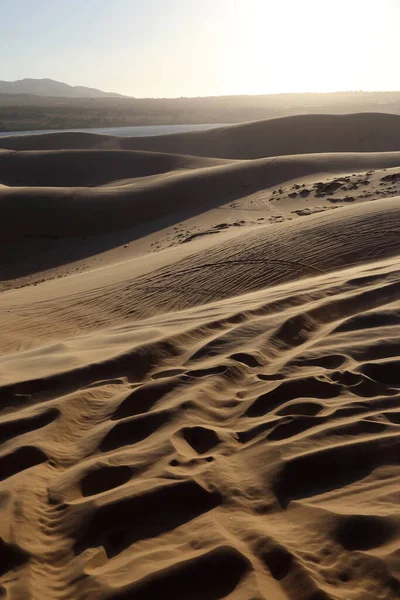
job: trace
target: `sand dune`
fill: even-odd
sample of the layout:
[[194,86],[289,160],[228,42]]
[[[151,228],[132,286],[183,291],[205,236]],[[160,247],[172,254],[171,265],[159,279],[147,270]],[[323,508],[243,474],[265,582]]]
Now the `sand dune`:
[[162,174],[172,171],[213,166],[228,163],[217,159],[195,158],[177,155],[130,151],[115,151],[61,150],[59,151],[2,152],[0,156],[0,181],[6,186],[75,187],[96,186],[123,179],[145,177],[157,174]]
[[43,135],[30,135],[18,137],[5,137],[0,140],[1,147],[18,150],[93,149],[120,149],[141,150],[210,157],[237,159],[252,159],[264,157],[325,152],[380,152],[400,150],[400,115],[377,113],[361,113],[345,115],[301,115],[269,119],[208,130],[161,136],[134,138],[117,138],[109,136],[80,133],[59,133]]
[[[400,153],[396,151],[396,124],[389,115],[351,115],[343,117],[303,117],[296,130],[290,118],[220,130],[211,152],[210,132],[151,141],[156,146],[137,151],[94,136],[47,136],[7,139],[0,155],[0,234],[2,238],[0,310],[0,595],[12,599],[56,599],[293,600],[393,600],[400,597],[399,435],[400,243]],[[310,135],[302,141],[300,131],[308,125]]]
[[[67,154],[65,168],[54,169],[54,164],[47,153],[26,157],[23,152],[22,160],[10,161],[8,155],[3,158],[5,166],[14,162],[10,175],[0,173],[0,181],[5,187],[0,189],[1,211],[0,234],[3,239],[19,239],[29,236],[57,236],[61,237],[90,235],[125,229],[161,217],[184,211],[194,214],[301,177],[331,173],[351,173],[355,170],[363,170],[393,167],[399,163],[400,153],[344,153],[279,157],[209,166],[200,165],[196,169],[188,156],[172,156],[168,178],[158,174],[142,175],[144,169],[152,168],[161,162],[159,156],[125,153],[99,153],[100,171],[96,169],[95,154],[91,152],[88,158],[88,167],[82,162],[79,168],[81,157]],[[72,173],[70,186],[65,186],[69,168]],[[61,161],[64,154],[57,151],[55,161]],[[73,185],[76,180],[86,181],[86,185]],[[24,166],[24,158],[26,171],[20,171],[18,165]],[[18,177],[23,185],[15,185]],[[130,170],[131,179],[124,178]],[[186,160],[187,168],[182,168]]]

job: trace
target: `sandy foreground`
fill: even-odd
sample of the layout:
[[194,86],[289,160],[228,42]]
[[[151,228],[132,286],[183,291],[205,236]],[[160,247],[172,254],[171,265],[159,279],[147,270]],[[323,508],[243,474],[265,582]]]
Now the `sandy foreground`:
[[103,599],[126,600],[392,600],[400,598],[400,116],[377,114],[353,115],[304,115],[159,138],[124,138],[70,133],[0,139],[0,474],[0,597],[12,600]]

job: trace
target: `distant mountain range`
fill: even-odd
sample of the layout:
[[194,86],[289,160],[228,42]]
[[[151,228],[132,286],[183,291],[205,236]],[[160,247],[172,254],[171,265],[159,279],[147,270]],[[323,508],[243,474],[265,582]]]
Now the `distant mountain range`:
[[102,91],[97,89],[83,86],[71,86],[67,84],[50,79],[37,79],[28,78],[11,82],[0,80],[0,93],[5,94],[26,94],[49,97],[84,98],[121,98],[125,97],[120,94]]

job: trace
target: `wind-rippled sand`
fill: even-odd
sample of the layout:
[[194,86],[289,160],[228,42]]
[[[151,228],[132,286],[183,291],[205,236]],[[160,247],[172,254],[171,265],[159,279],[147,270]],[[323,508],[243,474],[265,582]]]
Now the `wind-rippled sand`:
[[0,164],[0,290],[0,596],[12,600],[100,599],[247,600],[393,600],[400,597],[400,240],[400,116],[374,114],[337,116],[319,115],[286,118],[160,138],[127,139],[83,134],[55,134],[1,139]]

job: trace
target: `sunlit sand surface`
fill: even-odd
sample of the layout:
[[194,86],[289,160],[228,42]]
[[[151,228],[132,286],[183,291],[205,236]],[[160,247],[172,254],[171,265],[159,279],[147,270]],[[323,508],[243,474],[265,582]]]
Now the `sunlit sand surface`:
[[9,599],[220,600],[394,600],[400,597],[400,239],[400,116],[374,115],[304,115],[172,136],[133,139],[70,133],[0,139],[0,232],[3,242],[0,254],[0,397],[0,596]]

